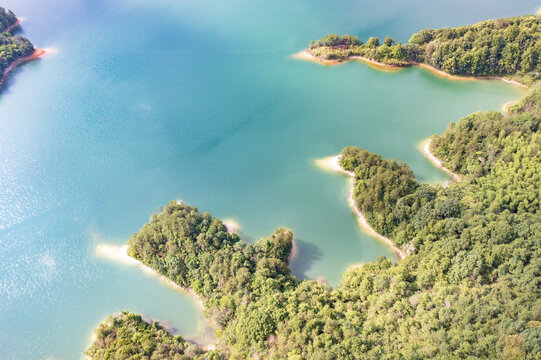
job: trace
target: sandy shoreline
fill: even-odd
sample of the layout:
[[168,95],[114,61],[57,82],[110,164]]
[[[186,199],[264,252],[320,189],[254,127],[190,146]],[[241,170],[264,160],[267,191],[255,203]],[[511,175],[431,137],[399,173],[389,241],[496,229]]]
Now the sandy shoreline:
[[39,49],[35,48],[34,52],[30,55],[25,57],[19,58],[13,62],[5,69],[1,79],[0,80],[0,88],[4,85],[10,72],[12,71],[19,65],[26,62],[35,60],[37,59],[46,53],[46,51],[42,49]]
[[528,86],[517,81],[509,79],[503,77],[493,76],[468,76],[454,75],[447,73],[444,71],[436,68],[430,65],[422,63],[411,63],[412,66],[418,66],[422,68],[426,69],[442,77],[448,78],[454,80],[497,80],[521,87],[521,88],[528,89]]
[[309,53],[307,50],[305,50],[295,54],[291,58],[310,61],[317,63],[327,65],[336,65],[344,63],[350,61],[355,60],[360,61],[366,63],[379,70],[390,71],[397,71],[401,70],[404,66],[391,65],[378,62],[365,57],[359,56],[351,56],[343,60],[327,60],[318,58]]
[[323,169],[344,174],[350,178],[351,188],[348,194],[348,202],[356,214],[362,228],[371,235],[388,245],[396,254],[398,259],[402,260],[406,257],[406,253],[397,247],[392,241],[392,240],[375,231],[368,222],[365,216],[356,206],[353,196],[353,190],[355,174],[352,172],[344,170],[341,166],[339,162],[341,155],[315,160],[316,165]]
[[354,60],[358,60],[374,66],[375,69],[397,71],[403,68],[411,66],[418,66],[430,71],[435,74],[442,77],[454,80],[497,80],[521,87],[528,90],[528,86],[517,81],[502,77],[492,76],[469,76],[453,75],[427,64],[414,62],[404,65],[390,65],[379,62],[360,56],[349,56],[343,60],[326,60],[318,58],[314,56],[306,50],[304,50],[291,56],[296,59],[307,60],[326,65],[335,65]]
[[[190,288],[180,286],[165,276],[160,274],[156,271],[138,260],[128,255],[128,245],[124,245],[120,246],[102,243],[95,246],[95,255],[99,257],[132,266],[137,266],[146,273],[156,278],[168,286],[185,294],[189,295],[194,299],[200,310],[204,313],[206,309],[200,296]],[[214,332],[209,322],[207,322],[203,329],[199,329],[198,334],[188,341],[195,343],[202,349],[207,351],[216,349],[216,340]]]
[[502,112],[506,113],[509,107],[510,106],[515,104],[518,103],[519,100],[512,100],[508,102],[507,102],[502,105]]
[[128,245],[119,246],[107,244],[98,244],[95,249],[95,252],[98,257],[104,258],[128,265],[137,266],[145,272],[159,279],[160,281],[176,290],[186,293],[192,296],[202,311],[206,309],[200,296],[191,289],[189,288],[180,286],[165,276],[134,258],[128,255]]
[[443,165],[442,161],[435,156],[434,156],[430,150],[431,139],[429,138],[421,143],[421,146],[423,153],[433,164],[434,165],[442,170],[450,176],[453,181],[458,182],[463,180],[463,176],[455,173],[443,166]]
[[223,220],[222,221],[222,222],[226,228],[229,233],[235,233],[238,235],[241,228],[240,224],[236,221],[233,219],[228,218]]

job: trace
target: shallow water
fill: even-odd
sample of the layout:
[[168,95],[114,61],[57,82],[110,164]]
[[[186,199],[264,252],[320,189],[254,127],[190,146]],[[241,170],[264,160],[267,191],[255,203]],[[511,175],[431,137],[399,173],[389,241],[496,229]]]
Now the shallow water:
[[128,309],[163,320],[185,337],[197,340],[206,324],[194,301],[137,269],[94,256],[97,243],[122,244],[147,221],[152,212],[172,199],[181,199],[219,217],[237,221],[247,242],[269,235],[279,225],[293,229],[300,253],[291,265],[296,276],[313,279],[323,276],[335,287],[348,265],[376,259],[379,255],[394,256],[389,248],[362,232],[346,200],[348,181],[344,176],[322,171],[314,165],[314,159],[336,154],[346,145],[356,145],[408,163],[421,181],[438,182],[447,178],[420,153],[417,143],[435,133],[443,131],[448,123],[477,110],[500,109],[503,103],[519,98],[524,90],[498,81],[453,81],[437,77],[424,69],[410,68],[394,73],[377,71],[360,62],[328,67],[290,58],[311,40],[331,32],[356,34],[362,37],[392,35],[405,42],[413,32],[429,27],[456,26],[489,18],[533,13],[537,6],[531,1],[456,1],[448,5],[425,0],[406,5],[399,2],[346,1],[338,8],[335,1],[227,1],[119,0],[114,2],[61,0],[47,1],[4,0],[1,4],[25,18],[22,31],[40,48],[55,47],[56,53],[14,71],[0,97],[0,359],[75,359],[88,346],[92,330],[109,314]]

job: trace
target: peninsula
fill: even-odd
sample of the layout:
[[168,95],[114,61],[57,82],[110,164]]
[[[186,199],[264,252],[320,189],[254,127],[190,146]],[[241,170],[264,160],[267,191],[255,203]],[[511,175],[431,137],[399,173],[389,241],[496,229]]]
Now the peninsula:
[[215,350],[207,352],[189,347],[184,341],[132,314],[122,313],[101,325],[87,354],[92,359],[139,357],[143,359],[394,359],[537,359],[541,351],[541,207],[541,74],[541,16],[527,16],[485,22],[455,29],[425,30],[414,35],[408,44],[395,43],[390,37],[381,44],[373,37],[364,46],[357,38],[331,36],[310,45],[310,55],[323,59],[347,60],[352,56],[362,56],[391,65],[404,66],[416,62],[428,64],[451,74],[486,77],[505,77],[529,85],[529,91],[520,101],[508,107],[505,113],[495,111],[477,112],[449,125],[443,134],[433,136],[427,149],[444,167],[461,176],[462,181],[443,186],[419,183],[407,165],[358,147],[345,147],[340,154],[340,167],[353,177],[352,201],[373,230],[388,239],[407,256],[396,264],[384,257],[349,269],[336,289],[313,280],[298,280],[291,273],[288,262],[293,243],[293,232],[281,227],[269,237],[254,243],[245,243],[227,229],[222,221],[183,203],[172,202],[158,212],[128,241],[128,254],[182,287],[192,289],[201,299],[218,339]]
[[394,38],[387,37],[381,42],[379,38],[371,37],[364,43],[355,36],[330,34],[316,41],[311,41],[307,50],[301,52],[300,56],[327,64],[333,64],[350,60],[359,60],[385,67],[400,67],[416,65],[426,68],[442,76],[457,79],[469,79],[476,78],[499,79],[521,85],[532,85],[536,80],[540,52],[537,34],[541,22],[539,14],[520,17],[485,21],[474,25],[434,30],[424,30],[411,36],[408,43],[396,42]]
[[27,39],[19,35],[12,35],[11,32],[20,25],[20,19],[18,19],[12,11],[0,7],[0,88],[4,85],[7,79],[8,75],[15,67],[24,62],[34,60],[38,58],[46,52],[43,50],[35,49],[32,43]]

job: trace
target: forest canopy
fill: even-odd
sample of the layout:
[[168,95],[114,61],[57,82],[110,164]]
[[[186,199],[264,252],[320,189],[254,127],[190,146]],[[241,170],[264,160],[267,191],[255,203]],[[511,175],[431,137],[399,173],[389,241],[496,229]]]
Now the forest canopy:
[[31,55],[34,50],[32,43],[27,39],[19,35],[13,35],[9,32],[5,30],[18,21],[14,14],[10,11],[0,7],[0,76],[1,78],[8,66],[19,58]]
[[11,26],[15,24],[17,22],[17,18],[13,12],[4,8],[0,7],[0,32],[3,32]]
[[[433,137],[431,149],[450,169],[464,175],[464,180],[448,186],[421,184],[407,165],[357,147],[342,149],[340,163],[343,168],[354,173],[354,201],[374,229],[390,239],[409,255],[397,264],[382,256],[375,261],[349,268],[337,289],[316,281],[296,279],[290,272],[288,261],[294,243],[293,232],[284,228],[277,229],[270,237],[246,244],[235,234],[230,234],[220,220],[184,203],[171,202],[152,217],[129,241],[129,254],[180,285],[191,289],[200,296],[218,339],[215,356],[232,359],[538,359],[541,349],[541,139],[540,87],[533,84],[523,99],[503,113],[491,111],[475,113],[450,125],[442,135]],[[472,57],[463,55],[459,48],[467,52],[485,43],[490,53],[493,41],[500,43],[495,61],[481,66],[487,73],[526,76],[532,81],[538,77],[538,58],[530,68],[523,64],[528,55],[538,51],[539,17],[530,16],[485,22],[468,27],[423,31],[413,36],[408,46],[417,59],[442,66],[452,55],[461,65],[458,69],[479,69]],[[142,359],[180,359],[187,354],[187,344],[131,313],[107,320],[98,330],[98,336],[87,353],[92,359],[127,358],[126,352]],[[356,38],[331,36],[312,44],[312,49],[346,51],[359,47],[377,52],[383,47],[398,49],[393,39],[371,39],[363,46]],[[505,48],[516,46],[516,67],[506,68]],[[205,352],[194,350],[194,356],[211,356]]]
[[310,42],[309,52],[318,58],[344,60],[350,57],[359,56],[390,65],[402,66],[417,63],[424,63],[453,75],[494,76],[511,77],[530,85],[541,77],[541,16],[526,16],[484,21],[473,25],[435,30],[430,29],[421,31],[410,38],[408,43],[396,42],[393,38],[387,37],[382,42],[377,38],[371,37],[364,45],[356,36],[330,34],[319,40]]
[[194,344],[187,342],[180,336],[174,336],[170,334],[157,322],[147,322],[139,315],[127,312],[123,312],[117,315],[108,317],[94,332],[95,339],[92,345],[86,352],[89,357],[95,359],[165,359],[188,360],[218,360],[222,358],[217,353],[203,351]]

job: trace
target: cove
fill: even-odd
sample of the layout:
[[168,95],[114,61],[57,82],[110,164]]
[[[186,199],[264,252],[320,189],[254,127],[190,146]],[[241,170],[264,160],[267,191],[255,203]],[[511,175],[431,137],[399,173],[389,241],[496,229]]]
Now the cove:
[[333,1],[266,2],[260,1],[156,1],[151,4],[142,1],[94,2],[60,0],[44,3],[7,0],[1,4],[24,18],[21,31],[40,48],[56,47],[58,53],[14,70],[0,96],[0,352],[5,359],[79,358],[89,342],[91,332],[108,314],[127,309],[162,320],[188,339],[196,340],[206,323],[193,300],[134,268],[96,257],[94,248],[101,243],[121,245],[148,220],[151,213],[172,199],[181,199],[221,218],[231,218],[239,224],[242,237],[248,241],[269,235],[277,226],[288,226],[295,233],[299,254],[291,265],[295,274],[303,278],[323,278],[336,287],[344,270],[351,265],[394,254],[383,244],[362,232],[347,202],[348,180],[339,174],[323,172],[314,165],[315,159],[337,154],[346,145],[356,145],[409,164],[421,181],[438,182],[448,178],[431,164],[416,147],[420,141],[444,130],[448,123],[477,110],[500,109],[503,103],[519,98],[524,90],[496,81],[449,81],[416,67],[389,74],[356,62],[329,68],[289,58],[306,47],[308,40],[331,32],[356,34],[361,37],[391,35],[404,42],[418,29],[471,23],[488,18],[532,13],[529,2],[478,2],[474,7],[466,1],[455,2],[452,8],[426,1],[407,7],[397,1],[384,5],[349,0],[338,9]]

